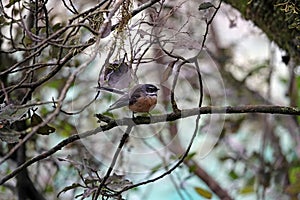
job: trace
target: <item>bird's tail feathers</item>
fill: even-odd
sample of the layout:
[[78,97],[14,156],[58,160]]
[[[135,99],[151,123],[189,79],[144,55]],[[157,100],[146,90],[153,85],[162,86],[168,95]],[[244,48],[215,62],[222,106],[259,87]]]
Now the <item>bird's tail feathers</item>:
[[126,93],[122,91],[117,89],[107,87],[99,86],[98,87],[94,87],[98,90],[102,90],[114,93],[123,95]]

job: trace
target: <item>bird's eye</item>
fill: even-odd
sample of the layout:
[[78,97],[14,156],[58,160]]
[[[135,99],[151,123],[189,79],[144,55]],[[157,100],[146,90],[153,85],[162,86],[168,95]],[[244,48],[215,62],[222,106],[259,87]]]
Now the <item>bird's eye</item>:
[[149,92],[154,92],[159,91],[157,90],[159,89],[154,86],[150,86],[146,88],[146,91]]

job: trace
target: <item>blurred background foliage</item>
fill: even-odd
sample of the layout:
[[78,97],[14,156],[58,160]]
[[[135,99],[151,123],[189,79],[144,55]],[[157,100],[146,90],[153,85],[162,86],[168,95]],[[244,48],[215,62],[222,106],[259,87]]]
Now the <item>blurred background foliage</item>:
[[[217,10],[218,1],[205,2],[201,1],[160,1],[147,9],[140,11],[138,6],[145,5],[151,1],[123,1],[114,16],[109,19],[119,1],[63,1],[3,0],[1,4],[0,15],[1,32],[0,73],[1,83],[0,100],[1,105],[0,120],[0,153],[2,160],[17,143],[28,134],[32,127],[46,120],[57,107],[62,106],[59,114],[54,116],[0,166],[0,177],[4,177],[27,160],[52,148],[61,141],[73,135],[94,129],[99,126],[95,114],[102,113],[112,118],[132,117],[127,108],[105,113],[109,105],[120,97],[116,94],[102,92],[98,95],[95,87],[100,84],[126,90],[136,83],[153,83],[160,87],[158,104],[151,114],[156,115],[172,112],[170,93],[178,70],[178,79],[175,90],[175,99],[180,109],[197,108],[200,88],[197,67],[192,63],[187,63],[179,70],[180,58],[189,59],[195,56],[199,66],[204,87],[204,106],[245,105],[258,105],[263,104],[299,107],[299,71],[299,29],[299,1],[235,1],[225,0],[211,24],[206,24]],[[190,152],[183,164],[165,179],[129,191],[122,197],[129,199],[157,199],[164,195],[165,199],[194,199],[198,198],[217,199],[230,196],[234,199],[298,199],[300,191],[300,150],[299,117],[284,115],[250,114],[215,114],[201,116],[200,127]],[[16,177],[0,186],[0,199],[57,199],[91,198],[94,189],[110,164],[114,152],[125,129],[121,126],[106,132],[94,135],[69,144],[54,154],[30,166]],[[158,176],[178,161],[187,147],[196,125],[196,117],[192,117],[171,122],[139,126],[135,127],[119,158],[115,172],[110,178],[110,189],[119,190],[129,185]],[[106,68],[121,65],[128,67],[122,82],[112,83],[105,76]],[[67,88],[70,78],[76,70],[80,72]],[[204,33],[209,25],[209,33]],[[66,97],[59,100],[65,93]]]

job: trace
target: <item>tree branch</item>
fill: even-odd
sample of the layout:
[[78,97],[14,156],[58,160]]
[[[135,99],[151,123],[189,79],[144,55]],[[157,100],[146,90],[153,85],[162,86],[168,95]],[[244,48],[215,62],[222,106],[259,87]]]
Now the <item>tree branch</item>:
[[105,190],[106,184],[106,182],[108,179],[115,166],[117,160],[121,152],[121,151],[125,144],[128,140],[128,138],[133,126],[131,125],[132,126],[128,126],[121,139],[118,147],[114,155],[109,168],[108,169],[105,175],[101,181],[96,192],[94,197],[92,198],[96,200],[97,200],[101,192],[101,190]]
[[135,125],[146,124],[152,124],[162,122],[170,121],[174,121],[178,119],[196,116],[200,113],[201,115],[206,114],[235,114],[258,113],[271,114],[294,115],[300,115],[300,109],[284,106],[259,105],[255,106],[251,105],[244,106],[230,106],[222,107],[210,106],[198,108],[181,110],[174,113],[159,115],[148,117],[143,117],[139,116],[133,119],[129,118],[125,118],[113,120],[113,119],[109,121],[106,125],[98,127],[96,129],[84,132],[84,133],[73,135],[65,139],[55,146],[47,151],[37,156],[30,159],[18,167],[13,171],[9,174],[4,177],[0,180],[0,185],[4,184],[4,183],[18,174],[23,169],[33,164],[50,156],[60,150],[67,145],[82,138],[85,138],[92,135],[96,134],[100,132],[104,132],[118,126],[132,125],[134,121]]

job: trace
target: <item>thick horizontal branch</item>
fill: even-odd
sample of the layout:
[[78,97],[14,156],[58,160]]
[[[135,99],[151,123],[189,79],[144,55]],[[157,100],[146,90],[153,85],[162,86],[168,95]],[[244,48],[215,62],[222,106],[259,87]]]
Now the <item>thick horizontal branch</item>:
[[283,106],[259,105],[260,106],[247,105],[245,106],[230,106],[222,107],[210,106],[183,110],[168,114],[151,116],[152,117],[138,117],[134,119],[130,118],[126,118],[118,119],[114,120],[107,117],[102,117],[102,115],[96,115],[99,119],[107,122],[107,124],[96,128],[97,129],[92,130],[79,134],[73,135],[65,139],[55,146],[49,150],[44,152],[37,156],[30,159],[18,167],[13,171],[9,174],[4,177],[0,180],[0,185],[4,184],[7,181],[15,176],[23,169],[31,165],[52,155],[64,147],[73,142],[86,137],[96,134],[100,132],[104,132],[118,126],[128,125],[150,124],[169,121],[174,121],[178,119],[185,118],[193,116],[197,116],[200,111],[200,114],[227,114],[250,113],[259,113],[272,114],[295,115],[300,115],[300,108],[295,108]]
[[285,106],[263,105],[246,105],[242,106],[236,106],[216,107],[213,106],[209,107],[204,107],[200,108],[200,109],[201,114],[209,114],[207,113],[215,114],[222,113],[226,114],[241,113],[259,113],[274,114],[293,115],[300,115],[300,109],[298,108],[291,107]]
[[185,118],[198,115],[199,113],[202,114],[232,114],[259,113],[270,114],[293,115],[300,115],[300,109],[291,107],[283,106],[261,105],[246,105],[244,106],[227,106],[223,107],[211,106],[197,108],[180,110],[176,112],[168,114],[162,115],[157,115],[149,117],[138,117],[134,119],[126,118],[114,120],[109,123],[114,123],[118,125],[131,125],[133,122],[135,125],[144,124],[150,124],[168,121],[174,121],[181,118]]

